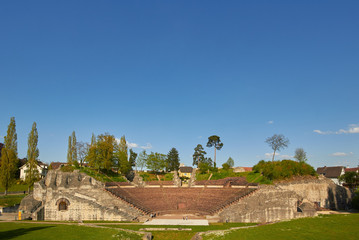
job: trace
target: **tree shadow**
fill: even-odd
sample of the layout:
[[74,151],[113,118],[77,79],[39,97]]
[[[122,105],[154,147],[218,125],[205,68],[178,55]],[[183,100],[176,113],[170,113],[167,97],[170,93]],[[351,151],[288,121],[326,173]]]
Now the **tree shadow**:
[[41,227],[37,227],[25,228],[20,228],[7,231],[0,232],[0,239],[10,239],[15,238],[19,236],[24,235],[30,232],[40,230],[47,228],[53,227],[55,226],[45,226]]

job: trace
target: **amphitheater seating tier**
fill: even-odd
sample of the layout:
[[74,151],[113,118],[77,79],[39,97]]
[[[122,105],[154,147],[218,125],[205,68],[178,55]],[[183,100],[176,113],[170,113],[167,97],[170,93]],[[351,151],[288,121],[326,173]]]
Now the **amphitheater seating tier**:
[[211,214],[225,206],[230,204],[251,193],[255,189],[243,188],[164,188],[160,187],[156,188],[124,188],[119,187],[115,188],[107,188],[108,191],[123,200],[148,213],[188,213]]

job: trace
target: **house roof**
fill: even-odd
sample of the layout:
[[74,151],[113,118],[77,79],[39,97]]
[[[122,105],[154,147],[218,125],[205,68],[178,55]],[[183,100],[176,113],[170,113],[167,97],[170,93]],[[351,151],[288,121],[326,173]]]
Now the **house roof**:
[[68,163],[60,162],[51,162],[50,165],[53,170],[57,170],[58,169],[62,166],[66,165]]
[[342,166],[327,167],[325,166],[326,167],[321,167],[317,168],[317,173],[320,174],[321,174],[328,178],[338,178],[341,174],[344,167]]
[[180,167],[179,170],[180,172],[185,173],[192,173],[193,169],[192,167]]
[[345,168],[345,172],[359,172],[359,167],[355,168]]
[[[37,165],[43,168],[45,168],[49,165],[47,164],[46,164],[38,160],[36,161],[37,163]],[[22,163],[20,168],[22,168],[26,166],[27,162],[28,162],[26,158],[22,159],[20,159],[21,163]]]

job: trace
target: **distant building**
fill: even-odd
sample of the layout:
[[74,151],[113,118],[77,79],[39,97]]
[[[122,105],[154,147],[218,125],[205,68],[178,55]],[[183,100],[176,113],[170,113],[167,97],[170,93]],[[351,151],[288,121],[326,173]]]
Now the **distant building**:
[[233,172],[237,172],[235,173],[240,172],[251,172],[252,171],[252,167],[234,167],[233,170]]
[[192,174],[193,170],[193,168],[191,167],[182,166],[181,168],[180,166],[178,173],[179,173],[179,177],[186,177],[190,178]]
[[57,170],[61,168],[62,167],[67,165],[67,163],[63,162],[51,162],[50,165],[50,169],[53,170]]
[[329,167],[323,166],[325,167],[321,167],[317,168],[317,173],[326,177],[327,178],[331,179],[334,183],[338,185],[342,185],[343,184],[339,181],[339,177],[344,174],[345,174],[345,167],[343,166],[339,166]]
[[[48,165],[40,161],[37,161],[36,167],[37,167],[38,172],[40,176],[40,178],[44,178],[46,176],[48,169]],[[25,180],[26,179],[26,175],[29,169],[29,165],[27,161],[25,164],[24,164],[19,168],[20,172],[20,178],[21,180]]]
[[355,168],[345,168],[345,173],[350,172],[354,172],[359,173],[359,167]]

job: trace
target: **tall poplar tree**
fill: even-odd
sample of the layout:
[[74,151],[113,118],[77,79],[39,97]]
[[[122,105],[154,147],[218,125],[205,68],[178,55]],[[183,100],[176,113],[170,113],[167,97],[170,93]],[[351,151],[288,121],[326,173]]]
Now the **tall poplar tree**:
[[118,144],[117,149],[115,154],[117,159],[118,168],[121,173],[126,175],[130,171],[132,167],[128,159],[128,148],[125,136],[122,136],[119,143]]
[[27,161],[28,169],[26,175],[25,182],[29,184],[28,191],[29,192],[30,191],[30,187],[33,186],[34,182],[36,182],[39,178],[40,177],[39,172],[37,168],[37,162],[39,155],[39,150],[37,146],[38,144],[38,133],[35,121],[32,126],[32,130],[29,134],[28,141],[28,146],[27,155],[28,163]]
[[68,146],[67,159],[67,163],[70,165],[74,164],[73,163],[72,155],[73,157],[72,150],[72,136],[69,136],[68,142]]
[[77,163],[77,153],[76,138],[75,131],[73,131],[71,136],[69,136],[68,143],[67,161],[69,165],[73,165],[76,161]]
[[88,165],[98,170],[99,172],[100,167],[100,163],[99,159],[97,155],[97,143],[96,136],[93,134],[92,133],[91,143],[88,149],[87,155],[86,157],[86,161],[90,164]]
[[74,130],[72,133],[72,141],[71,145],[72,151],[72,159],[73,163],[76,162],[78,162],[77,155],[77,147],[76,143],[77,143],[75,132]]
[[11,117],[9,126],[8,127],[7,134],[4,138],[4,146],[2,150],[1,158],[0,175],[0,180],[1,184],[5,189],[5,195],[7,195],[7,192],[14,182],[17,169],[17,164],[18,160],[17,153],[17,140],[16,127],[15,118]]

